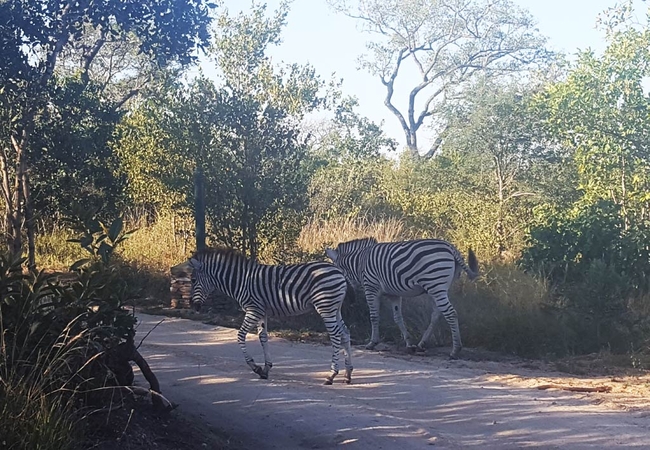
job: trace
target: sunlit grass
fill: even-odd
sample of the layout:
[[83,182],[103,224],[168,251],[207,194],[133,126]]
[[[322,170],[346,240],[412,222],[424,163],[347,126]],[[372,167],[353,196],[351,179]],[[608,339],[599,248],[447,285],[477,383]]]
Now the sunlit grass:
[[[478,253],[481,269],[481,278],[471,282],[463,275],[454,284],[449,295],[458,312],[464,345],[525,356],[539,357],[580,353],[591,338],[591,320],[563,307],[561,293],[555,292],[544,277],[525,273],[514,264],[501,258],[494,260]],[[121,247],[118,252],[122,276],[136,293],[135,297],[155,300],[155,305],[167,305],[169,300],[169,268],[188,259],[195,248],[191,233],[192,221],[168,215],[160,216],[154,223],[148,223],[142,215],[132,214],[127,217],[125,229],[138,229]],[[341,242],[364,237],[374,237],[379,241],[394,241],[424,237],[417,230],[407,227],[404,222],[396,219],[376,220],[362,217],[307,221],[294,244],[288,241],[279,246],[264,249],[265,260],[296,263],[325,259],[324,250]],[[37,242],[38,263],[40,268],[63,271],[75,261],[88,255],[77,244],[66,242],[73,234],[58,226],[53,231],[39,236]],[[620,348],[627,344],[632,352],[638,352],[644,341],[642,332],[650,328],[650,300],[644,297],[630,299],[627,303],[629,320],[635,320],[637,332],[614,324],[605,330],[612,335],[605,337]],[[416,343],[428,325],[432,306],[427,297],[404,300],[404,318]],[[362,296],[354,303],[346,302],[343,310],[344,318],[356,341],[369,339],[370,325],[367,306]],[[381,331],[383,339],[401,343],[401,335],[394,323],[388,301],[382,303]],[[283,322],[287,328],[306,331],[320,327],[319,317],[304,316]],[[449,344],[450,338],[447,325],[443,320],[437,325]]]
[[360,238],[373,237],[382,242],[387,242],[412,238],[413,234],[406,229],[403,222],[395,219],[376,220],[360,217],[362,218],[340,218],[327,221],[317,220],[311,220],[303,227],[296,243],[297,247],[307,254],[314,254],[323,253],[326,247],[335,246],[339,243]]

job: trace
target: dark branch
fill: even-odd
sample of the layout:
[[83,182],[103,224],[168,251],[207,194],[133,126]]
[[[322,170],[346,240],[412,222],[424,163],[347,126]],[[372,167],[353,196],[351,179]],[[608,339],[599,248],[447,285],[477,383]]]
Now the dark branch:
[[95,58],[103,46],[106,42],[106,29],[101,30],[100,38],[96,41],[94,45],[88,53],[83,57],[84,61],[81,77],[83,83],[87,85],[90,81],[89,72],[90,67]]

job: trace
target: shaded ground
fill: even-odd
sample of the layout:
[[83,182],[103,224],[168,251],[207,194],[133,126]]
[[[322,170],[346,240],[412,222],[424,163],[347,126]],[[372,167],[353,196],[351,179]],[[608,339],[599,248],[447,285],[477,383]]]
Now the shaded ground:
[[99,450],[192,450],[204,448],[209,449],[237,450],[242,448],[240,443],[221,431],[212,427],[204,421],[194,417],[186,411],[180,413],[176,411],[160,414],[153,409],[149,400],[132,400],[126,402],[124,407],[109,414],[97,414],[90,419],[88,425],[89,435],[81,448]]
[[[183,418],[198,417],[212,428],[221,430],[242,448],[277,449],[306,448],[422,448],[434,445],[438,448],[602,448],[607,447],[650,448],[650,401],[647,376],[618,378],[604,377],[568,377],[558,372],[551,372],[540,364],[514,360],[488,361],[469,350],[461,361],[449,361],[443,356],[420,356],[388,352],[371,352],[355,349],[354,385],[346,387],[340,379],[333,387],[320,385],[328,371],[330,348],[322,345],[294,343],[275,337],[269,343],[275,364],[269,381],[260,380],[250,372],[236,343],[236,330],[169,317],[148,336],[141,349],[160,380],[163,394],[181,406],[174,412]],[[611,386],[611,393],[576,393],[556,389],[538,390],[539,385],[562,387]],[[162,318],[140,314],[139,336],[144,336]],[[261,354],[260,343],[251,335],[249,350],[258,359]]]

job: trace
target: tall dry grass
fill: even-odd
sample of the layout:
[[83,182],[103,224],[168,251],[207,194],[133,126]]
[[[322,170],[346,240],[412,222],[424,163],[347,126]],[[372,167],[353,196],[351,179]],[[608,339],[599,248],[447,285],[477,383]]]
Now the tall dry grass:
[[312,219],[303,227],[295,245],[306,255],[322,255],[326,247],[336,246],[338,243],[360,238],[374,237],[381,242],[386,242],[410,239],[415,237],[414,233],[406,228],[404,222],[396,219],[375,220],[362,217],[356,218],[340,218],[328,221]]
[[[148,223],[147,218],[142,215],[131,213],[125,217],[124,229],[129,230],[138,230],[121,245],[119,253],[121,258],[125,261],[134,263],[151,270],[167,273],[170,267],[181,262],[189,256],[194,249],[194,241],[190,231],[193,223],[187,218],[168,214],[160,216],[153,223]],[[47,231],[37,234],[35,242],[38,267],[53,271],[63,271],[68,269],[71,264],[82,258],[88,257],[88,253],[77,243],[67,241],[79,235],[60,224],[56,224]]]
[[[482,276],[477,281],[470,281],[464,276],[455,282],[450,293],[450,299],[458,311],[461,331],[465,345],[490,349],[525,356],[542,356],[567,353],[569,334],[553,310],[554,299],[548,283],[543,279],[532,276],[517,268],[516,264],[480,259]],[[320,256],[326,247],[356,238],[373,237],[385,242],[424,237],[416,230],[408,229],[401,220],[372,220],[365,218],[342,218],[329,221],[311,221],[306,224],[301,233],[296,245],[305,255]],[[416,343],[429,324],[433,306],[431,301],[426,295],[404,300],[403,311],[407,327]],[[370,327],[368,311],[362,292],[357,292],[357,302],[344,308],[344,317],[356,341],[369,339]],[[382,301],[380,316],[382,339],[401,343],[401,334],[394,322],[388,301]],[[437,335],[450,343],[449,329],[443,318],[437,324]]]
[[[38,340],[31,333],[39,332],[48,317],[31,314],[20,314],[20,320],[14,320],[17,316],[6,317],[0,312],[0,440],[3,448],[14,450],[63,450],[76,448],[84,430],[80,425],[84,418],[79,409],[81,395],[87,387],[96,383],[84,375],[84,371],[96,358],[97,354],[88,329],[77,333],[71,331],[81,320],[81,315],[74,319],[56,336],[50,335],[50,325]],[[24,310],[33,310],[40,297],[27,296],[22,298],[28,306]]]
[[[577,351],[579,347],[576,343],[582,333],[576,326],[580,318],[572,318],[558,307],[558,296],[544,279],[526,274],[513,263],[489,260],[479,253],[482,276],[472,283],[463,276],[454,285],[450,293],[450,299],[458,311],[462,335],[465,345],[532,357],[565,354]],[[123,277],[144,296],[158,299],[159,303],[166,303],[169,290],[169,268],[187,259],[194,249],[193,237],[188,231],[192,226],[191,220],[165,215],[150,224],[143,216],[133,215],[127,218],[126,229],[139,229],[121,247],[119,256],[123,264]],[[404,222],[396,219],[378,220],[362,218],[341,218],[329,221],[311,220],[303,227],[295,243],[283,243],[268,259],[293,263],[324,259],[324,249],[352,239],[372,237],[385,242],[425,237],[416,229],[407,227]],[[64,242],[73,235],[61,228],[56,228],[52,233],[38,237],[39,266],[60,270],[64,269],[84,254],[77,244]],[[343,314],[355,340],[361,342],[369,338],[370,326],[368,310],[362,293],[358,293],[356,302],[346,301]],[[429,298],[420,297],[404,301],[404,314],[407,326],[416,342],[428,325],[432,307]],[[382,339],[401,343],[401,335],[394,323],[388,302],[383,301],[381,313],[381,327]],[[284,322],[290,329],[307,330],[320,327],[319,317],[304,316]],[[438,325],[439,332],[449,341],[448,325],[442,320]]]
[[193,226],[192,220],[187,217],[164,214],[156,219],[153,223],[148,223],[144,216],[128,215],[125,220],[127,229],[137,229],[137,232],[124,242],[120,250],[121,257],[126,261],[155,272],[167,274],[172,266],[179,264],[188,258],[196,248],[193,236],[190,232]]

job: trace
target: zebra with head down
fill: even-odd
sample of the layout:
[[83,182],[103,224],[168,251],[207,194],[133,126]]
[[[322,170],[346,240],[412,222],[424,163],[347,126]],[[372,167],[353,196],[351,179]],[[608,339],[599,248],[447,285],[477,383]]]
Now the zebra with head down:
[[[323,319],[333,347],[331,373],[324,384],[331,384],[338,373],[339,352],[342,344],[345,355],[345,383],[351,383],[352,364],[349,332],[341,316],[341,307],[346,294],[347,282],[341,271],[330,263],[318,262],[294,265],[268,265],[260,264],[235,251],[228,249],[205,249],[194,254],[189,261],[192,271],[192,302],[195,308],[200,309],[209,294],[214,291],[235,299],[246,314],[238,333],[238,342],[249,367],[263,379],[267,378],[272,365],[268,348],[267,317],[272,316],[278,317],[295,316],[306,312],[313,306]],[[256,364],[246,350],[246,335],[257,328],[264,354],[265,364],[263,368]]]
[[462,349],[461,339],[456,311],[449,301],[448,291],[453,281],[461,270],[467,273],[470,279],[478,277],[478,261],[472,250],[469,251],[468,266],[458,250],[451,244],[443,240],[427,239],[399,242],[379,243],[373,238],[365,238],[342,243],[335,249],[326,249],[326,255],[341,269],[352,284],[363,286],[369,307],[372,330],[371,339],[365,348],[373,349],[379,341],[379,301],[382,294],[391,298],[394,319],[399,327],[407,346],[413,348],[408,331],[405,326],[401,310],[403,297],[414,297],[426,293],[435,302],[430,324],[417,347],[421,348],[431,335],[436,315],[442,313],[451,329],[453,346],[450,358],[456,358]]

